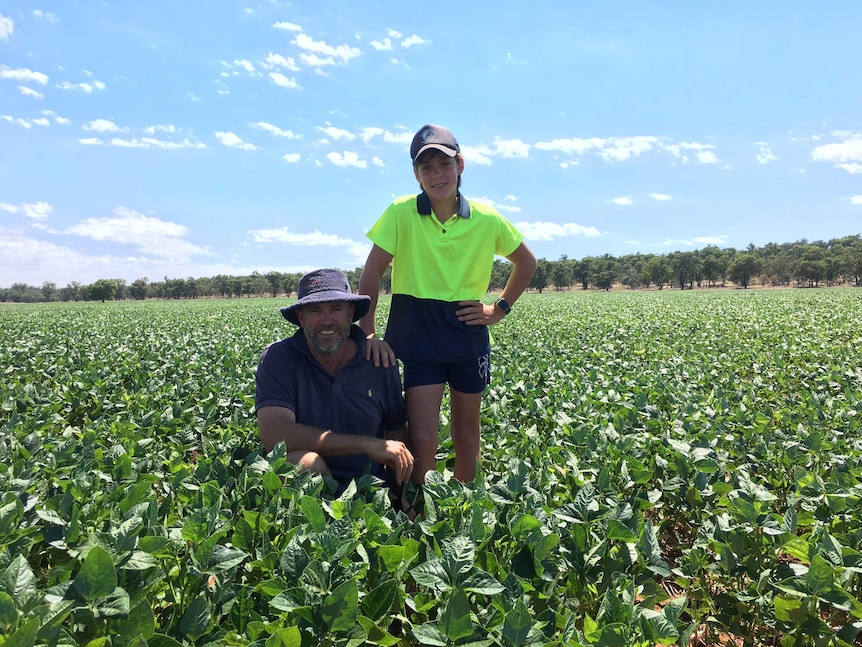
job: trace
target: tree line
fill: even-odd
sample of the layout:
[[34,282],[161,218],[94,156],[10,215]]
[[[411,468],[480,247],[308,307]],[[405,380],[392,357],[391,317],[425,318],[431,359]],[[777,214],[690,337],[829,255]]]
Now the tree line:
[[[629,254],[618,258],[608,254],[576,260],[563,255],[559,260],[540,259],[530,287],[534,291],[577,289],[609,290],[616,285],[630,289],[688,289],[707,287],[732,287],[747,288],[753,285],[777,287],[810,287],[844,285],[862,286],[862,236],[853,235],[827,241],[800,241],[782,244],[770,243],[761,247],[750,245],[742,250],[709,246],[694,251],[679,251],[666,254]],[[129,283],[122,279],[102,278],[87,286],[74,281],[61,288],[48,280],[38,287],[17,282],[8,288],[0,288],[0,302],[100,301],[119,300],[220,298],[237,298],[257,296],[289,296],[296,292],[302,273],[272,272],[242,276],[219,275],[212,277],[166,278],[162,281],[150,281],[146,276]],[[493,267],[490,290],[499,292],[505,284],[512,267],[506,260],[496,259]],[[362,267],[345,271],[353,288],[357,288]],[[389,268],[382,279],[381,291],[390,292],[391,276]]]

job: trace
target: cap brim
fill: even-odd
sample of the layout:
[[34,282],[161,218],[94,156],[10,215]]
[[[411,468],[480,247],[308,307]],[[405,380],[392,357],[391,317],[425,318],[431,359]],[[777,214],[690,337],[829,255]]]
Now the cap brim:
[[327,298],[324,293],[318,293],[312,296],[279,309],[284,319],[297,326],[301,325],[296,314],[297,309],[310,303],[321,303],[341,301],[346,301],[355,307],[352,321],[356,322],[367,314],[370,308],[371,298],[366,295],[351,295],[348,298],[341,294],[336,298]]
[[458,155],[458,151],[446,145],[437,143],[429,143],[421,147],[417,152],[413,158],[414,162],[427,150],[435,149],[440,151],[451,157]]

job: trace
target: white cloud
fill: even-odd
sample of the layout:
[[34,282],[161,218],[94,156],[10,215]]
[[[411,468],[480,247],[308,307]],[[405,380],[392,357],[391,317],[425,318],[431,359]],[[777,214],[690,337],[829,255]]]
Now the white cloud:
[[304,64],[308,67],[320,68],[323,67],[336,65],[336,60],[332,57],[323,57],[313,53],[301,53],[300,58]]
[[759,152],[756,156],[757,161],[762,165],[768,164],[768,163],[779,160],[780,158],[772,153],[771,149],[767,146],[763,144],[759,144]]
[[0,118],[10,123],[13,123],[29,130],[33,126],[48,126],[50,123],[48,119],[43,117],[39,118],[26,119],[13,117],[9,115],[0,115]]
[[293,58],[294,57],[285,57],[279,54],[269,53],[263,64],[265,68],[282,67],[292,71],[299,71],[300,69]]
[[521,232],[527,240],[536,241],[551,241],[557,238],[572,236],[581,236],[592,237],[600,235],[599,230],[594,227],[587,227],[574,223],[567,223],[561,224],[550,222],[538,221],[533,223],[523,222],[519,222],[514,224],[517,230]]
[[21,211],[29,218],[37,220],[42,220],[48,217],[53,208],[50,204],[42,201],[34,203],[26,203],[21,205]]
[[495,153],[505,158],[529,158],[530,145],[518,139],[503,140],[495,137],[494,145],[495,149]]
[[249,61],[244,59],[242,60],[235,60],[234,64],[240,67],[246,71],[246,72],[254,74],[256,71],[253,64]]
[[80,90],[87,94],[91,93],[95,90],[104,90],[106,86],[102,81],[95,81],[92,83],[84,82],[76,84],[65,81],[57,85],[57,87],[64,90]]
[[836,131],[831,134],[845,137],[845,141],[817,146],[812,152],[811,157],[814,161],[822,161],[833,163],[836,167],[853,174],[862,173],[862,133],[851,133],[844,131]]
[[26,86],[19,86],[18,89],[23,95],[38,99],[44,98],[44,94],[38,91],[32,89]]
[[10,18],[0,14],[0,40],[8,40],[9,36],[14,32],[14,21]]
[[386,166],[384,161],[379,157],[377,156],[373,156],[371,161],[373,165],[377,166],[382,168]]
[[392,42],[390,38],[385,38],[381,41],[375,40],[370,41],[371,47],[379,51],[383,51],[392,50],[393,48]]
[[708,164],[717,163],[719,160],[712,150],[715,146],[692,142],[680,142],[673,144],[662,144],[661,148],[669,152],[686,164],[693,161],[691,157],[692,151],[694,156],[694,161],[703,164]]
[[88,131],[105,132],[126,132],[128,128],[117,126],[113,121],[102,119],[96,119],[83,126],[83,129]]
[[324,127],[317,127],[318,130],[324,133],[329,137],[337,141],[343,138],[348,141],[352,141],[356,139],[356,135],[346,130],[337,128],[332,126]]
[[549,141],[537,142],[535,148],[546,151],[581,156],[589,152],[594,152],[607,162],[624,161],[649,151],[659,146],[659,139],[654,136],[636,136],[632,137],[590,138],[562,138]]
[[275,72],[270,72],[268,75],[272,82],[279,86],[288,88],[295,89],[300,87],[296,81],[288,77],[281,73]]
[[[491,166],[493,163],[492,159],[493,151],[486,146],[473,147],[469,146],[461,146],[461,153],[465,160],[468,162],[484,166]],[[412,135],[406,138],[407,143],[412,139]]]
[[301,157],[300,153],[291,153],[283,155],[281,159],[287,163],[296,163],[300,161]]
[[850,203],[854,205],[862,205],[862,195],[854,195],[849,198]]
[[151,135],[157,132],[161,132],[171,134],[179,134],[182,129],[172,124],[165,125],[154,125],[148,126],[144,128],[144,132]]
[[426,45],[431,44],[431,40],[424,39],[414,34],[402,40],[401,47],[406,48],[418,45]]
[[353,152],[346,151],[343,153],[331,152],[326,155],[326,159],[336,166],[343,167],[351,166],[357,168],[363,169],[367,167],[366,161],[359,159],[359,156]]
[[256,150],[256,146],[250,143],[245,142],[238,136],[232,132],[217,132],[214,133],[218,139],[223,145],[250,151]]
[[284,130],[274,125],[267,122],[254,122],[252,126],[266,131],[277,137],[282,137],[290,139],[299,139],[301,136],[289,130]]
[[104,140],[94,137],[88,138],[81,138],[77,141],[83,145],[95,145],[112,146],[128,148],[159,148],[169,150],[183,149],[187,148],[198,149],[206,148],[205,144],[185,138],[181,141],[172,141],[162,140],[151,137],[134,138],[132,139],[112,138],[111,140]]
[[658,201],[668,201],[672,200],[672,196],[667,194],[657,193],[650,193],[648,196]]
[[33,16],[38,20],[46,20],[49,22],[55,23],[59,21],[59,17],[55,14],[47,12],[42,11],[37,9],[32,12]]
[[622,197],[617,197],[610,200],[606,201],[606,204],[613,204],[621,206],[632,206],[633,202],[632,198],[628,196],[620,196]]
[[97,218],[87,218],[68,228],[65,233],[93,239],[99,241],[106,241],[130,245],[138,249],[141,253],[174,261],[184,261],[195,255],[209,254],[209,250],[184,239],[190,233],[186,226],[145,215],[121,205],[114,210],[115,217]]
[[34,82],[41,85],[45,85],[49,81],[49,76],[43,73],[33,71],[27,68],[22,68],[14,69],[4,65],[0,65],[0,79],[14,79],[19,81]]
[[702,164],[713,164],[719,162],[719,160],[716,155],[713,151],[709,150],[710,151],[697,151],[695,154],[697,161]]
[[512,213],[521,213],[523,210],[516,205],[508,204],[510,202],[514,202],[518,199],[512,195],[508,195],[504,197],[505,202],[499,202],[490,198],[484,197],[476,197],[471,199],[488,205],[500,211],[504,211]]
[[361,129],[359,137],[366,143],[370,141],[374,138],[379,136],[384,135],[385,131],[381,128],[377,127],[367,127],[362,129]]
[[362,52],[358,48],[352,47],[346,45],[332,46],[322,41],[316,41],[306,34],[301,33],[292,41],[296,46],[308,52],[338,59],[345,63],[354,58],[360,56]]
[[34,203],[24,203],[20,205],[15,205],[5,202],[0,202],[0,209],[9,213],[15,214],[19,213],[33,220],[42,220],[47,219],[53,208],[48,202],[39,201]]
[[302,32],[302,27],[296,24],[287,22],[277,22],[272,25],[276,29],[288,31],[298,32]]
[[[711,245],[720,245],[725,243],[728,237],[723,235],[721,236],[703,236],[695,237],[692,242],[696,244]],[[688,242],[685,244],[689,244]]]
[[287,227],[255,230],[249,232],[255,242],[267,244],[274,243],[282,243],[300,246],[324,246],[342,248],[346,249],[353,256],[359,259],[364,259],[370,247],[370,243],[356,241],[331,234],[326,234],[318,230],[308,233],[293,233]]

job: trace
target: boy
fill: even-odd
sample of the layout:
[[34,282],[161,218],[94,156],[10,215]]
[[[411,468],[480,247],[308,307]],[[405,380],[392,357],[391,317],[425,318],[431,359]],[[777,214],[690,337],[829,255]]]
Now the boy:
[[[480,410],[482,393],[490,382],[490,341],[487,327],[500,321],[527,287],[536,268],[536,259],[517,230],[492,207],[466,200],[459,190],[465,164],[457,141],[449,130],[432,124],[423,126],[414,136],[410,150],[414,174],[422,193],[396,199],[367,234],[373,245],[361,275],[358,293],[371,296],[370,310],[358,323],[367,336],[366,357],[389,367],[397,356],[403,364],[410,447],[415,459],[413,480],[422,484],[427,471],[435,469],[435,455],[439,440],[440,409],[445,385],[449,384],[451,405],[450,430],[456,456],[453,476],[465,483],[474,480],[480,451]],[[381,276],[392,261],[392,300],[384,341],[375,335],[375,314]],[[480,302],[488,288],[495,255],[506,257],[513,265],[512,272],[495,305]]]

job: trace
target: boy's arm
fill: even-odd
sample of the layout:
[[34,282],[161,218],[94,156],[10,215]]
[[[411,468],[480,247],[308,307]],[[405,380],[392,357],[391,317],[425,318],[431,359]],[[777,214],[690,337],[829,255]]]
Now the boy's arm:
[[[510,305],[516,301],[527,288],[535,272],[537,263],[533,254],[523,242],[513,252],[506,257],[513,265],[513,269],[499,298],[505,299]],[[492,325],[503,319],[507,314],[494,304],[485,304],[479,301],[462,301],[458,303],[461,307],[455,313],[459,320],[467,325]]]
[[371,296],[371,303],[368,312],[358,323],[367,337],[365,359],[373,358],[375,366],[379,366],[381,362],[385,368],[395,364],[395,357],[394,353],[387,343],[376,336],[376,309],[379,296],[379,289],[380,281],[386,269],[393,259],[393,255],[374,244],[369,254],[360,276],[358,291],[359,294]]
[[513,265],[513,269],[500,296],[512,305],[527,288],[535,272],[537,266],[537,262],[535,257],[529,248],[522,242],[511,254],[506,257]]

